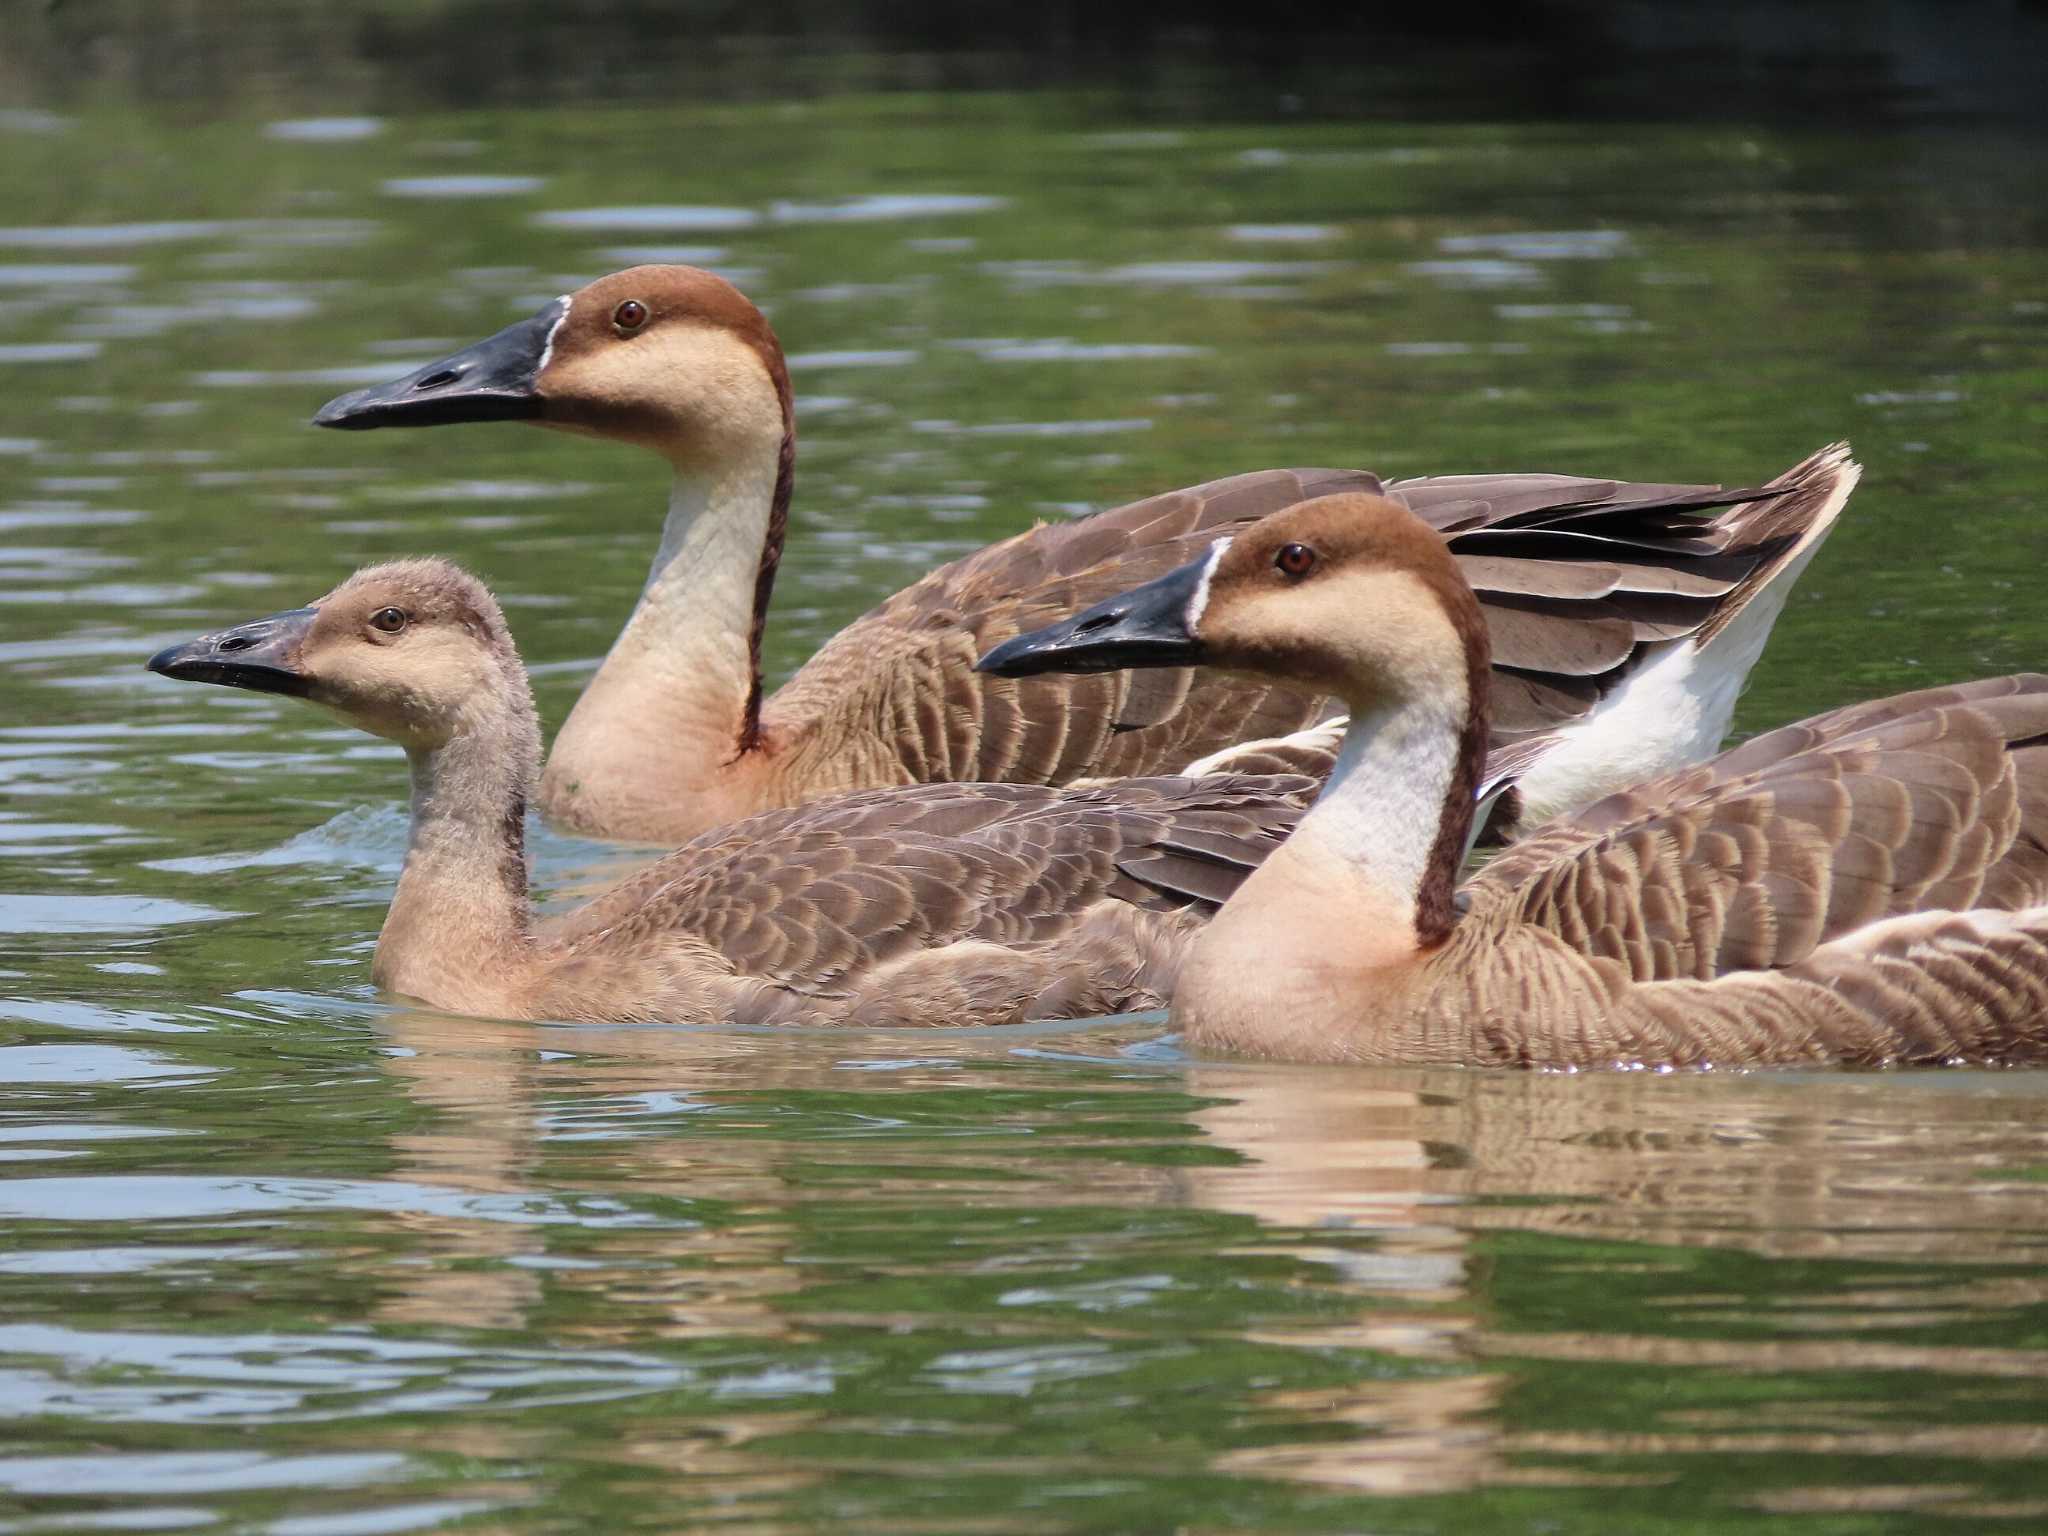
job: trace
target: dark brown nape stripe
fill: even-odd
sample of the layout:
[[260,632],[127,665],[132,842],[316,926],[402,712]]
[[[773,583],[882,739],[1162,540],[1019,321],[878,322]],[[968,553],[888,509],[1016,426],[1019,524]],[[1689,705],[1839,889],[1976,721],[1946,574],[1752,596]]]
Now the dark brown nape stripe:
[[768,610],[785,539],[793,488],[796,445],[793,393],[787,367],[775,336],[762,319],[758,328],[740,332],[755,347],[775,384],[783,419],[783,435],[769,521],[757,573],[750,641],[750,683],[737,745],[740,755],[753,750],[760,744],[762,645]]
[[524,836],[527,810],[526,795],[520,792],[515,793],[505,813],[501,828],[502,843],[498,873],[505,890],[513,898],[515,912],[527,913],[530,888]]
[[1489,686],[1491,666],[1488,633],[1476,599],[1453,568],[1436,584],[1448,615],[1463,642],[1467,663],[1468,710],[1456,764],[1416,900],[1415,922],[1418,945],[1431,948],[1447,939],[1458,919],[1457,886],[1475,808],[1474,799],[1485,768],[1490,732]]

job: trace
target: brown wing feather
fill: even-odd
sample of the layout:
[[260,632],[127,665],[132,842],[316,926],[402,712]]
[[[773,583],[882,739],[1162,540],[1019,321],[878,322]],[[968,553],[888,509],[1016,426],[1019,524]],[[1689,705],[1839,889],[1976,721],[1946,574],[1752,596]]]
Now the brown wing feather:
[[565,933],[629,949],[679,934],[702,941],[736,974],[803,996],[847,997],[879,970],[915,954],[973,940],[999,946],[1045,946],[1061,939],[1104,900],[1152,908],[1215,908],[1297,822],[1315,792],[1315,781],[1298,776],[1131,779],[1092,790],[994,784],[941,784],[868,792],[755,816],[699,838],[576,913]]
[[767,733],[812,766],[812,794],[877,784],[975,780],[1048,784],[1171,771],[1239,742],[1286,736],[1338,712],[1332,702],[1252,680],[1204,672],[1128,673],[1007,680],[974,673],[972,662],[989,647],[1149,580],[1198,557],[1215,540],[1300,500],[1336,492],[1386,490],[1444,533],[1478,587],[1496,643],[1495,745],[1575,721],[1632,672],[1650,644],[1724,623],[1814,521],[1847,464],[1846,448],[1836,444],[1762,488],[1737,491],[1536,474],[1450,476],[1387,483],[1359,470],[1272,469],[1191,487],[1067,523],[1037,527],[934,571],[840,632],[768,702]]
[[1779,997],[1750,1010],[1754,1023],[1784,1039],[1787,1012],[1796,1019],[1793,1043],[1813,1055],[1865,1065],[1979,1063],[1998,1064],[2039,1063],[2048,1052],[2048,915],[2037,910],[2012,923],[1993,912],[1938,912],[1890,925],[1873,940],[1850,939],[1827,946],[1787,974],[1798,985],[1804,1007],[1788,1011]]
[[1636,484],[1554,475],[1465,475],[1390,482],[1386,490],[1443,533],[1481,599],[1494,647],[1495,677],[1493,720],[1496,744],[1576,720],[1629,675],[1654,642],[1690,635],[1703,644],[1749,602],[1784,564],[1829,529],[1828,503],[1853,469],[1845,443],[1821,449],[1762,487],[1729,491],[1706,486]]
[[2015,909],[2048,900],[2048,677],[2024,675],[1940,688],[1850,707],[1761,736],[1711,762],[1602,801],[1567,821],[1542,828],[1492,862],[1472,884],[1474,906],[1500,901],[1515,918],[1553,931],[1582,953],[1621,962],[1636,981],[1693,979],[1794,965],[1865,924],[1934,907]]
[[1321,700],[1265,683],[1180,672],[1002,680],[973,672],[973,661],[995,644],[1141,584],[1199,557],[1214,539],[1304,499],[1345,490],[1379,490],[1379,479],[1362,471],[1266,470],[1173,492],[1064,524],[1042,525],[939,568],[835,635],[769,703],[770,730],[799,731],[815,723],[868,737],[892,755],[905,783],[952,779],[1046,783],[1167,771],[1248,736],[1282,736],[1328,713]]

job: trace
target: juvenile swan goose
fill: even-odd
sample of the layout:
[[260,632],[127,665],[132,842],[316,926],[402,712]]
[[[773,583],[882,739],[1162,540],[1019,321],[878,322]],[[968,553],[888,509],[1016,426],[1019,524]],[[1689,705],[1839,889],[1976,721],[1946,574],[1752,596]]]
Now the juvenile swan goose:
[[[333,399],[314,420],[347,430],[512,419],[633,443],[666,458],[674,475],[666,523],[648,582],[617,641],[557,735],[539,787],[539,808],[554,822],[591,835],[675,842],[757,811],[865,788],[967,779],[1041,784],[1231,765],[1214,755],[1239,743],[1285,737],[1328,718],[1333,702],[1298,684],[1185,672],[1008,681],[974,673],[973,659],[990,646],[1179,566],[1219,536],[1318,493],[1385,490],[1430,521],[1458,553],[1495,629],[1497,730],[1504,745],[1567,726],[1566,751],[1533,761],[1521,789],[1529,806],[1560,809],[1713,751],[1726,729],[1735,696],[1798,572],[1832,525],[1858,474],[1841,445],[1820,452],[1760,490],[1640,484],[1552,475],[1453,476],[1390,483],[1350,470],[1269,470],[1212,482],[1007,539],[931,573],[838,633],[772,698],[761,697],[760,642],[789,517],[796,434],[788,369],[769,323],[735,287],[697,268],[646,265],[605,277],[483,341],[390,383]],[[1303,763],[1313,738],[1241,763]]]
[[1347,702],[1352,720],[1328,786],[1288,842],[1255,870],[1189,948],[1172,1011],[1194,1048],[1303,1060],[1542,1066],[2005,1062],[2048,1057],[2048,678],[2026,675],[1932,689],[1838,710],[1754,739],[1706,764],[1650,782],[1534,831],[1458,889],[1488,737],[1489,631],[1477,599],[1436,532],[1389,499],[1345,496],[1311,501],[1266,519],[1196,562],[1123,598],[994,649],[980,665],[1004,673],[1202,664],[1324,688]]
[[701,838],[554,923],[537,924],[530,905],[522,829],[541,744],[528,683],[497,604],[480,582],[443,561],[408,561],[365,569],[315,604],[205,636],[152,657],[147,666],[162,675],[305,698],[406,749],[412,774],[409,850],[372,964],[377,984],[444,1010],[517,1019],[897,1025],[993,1024],[1157,1007],[1167,996],[1187,940],[1248,869],[1278,843],[1308,804],[1314,781],[1300,777],[1138,778],[1092,791],[997,785],[919,785],[763,814]]

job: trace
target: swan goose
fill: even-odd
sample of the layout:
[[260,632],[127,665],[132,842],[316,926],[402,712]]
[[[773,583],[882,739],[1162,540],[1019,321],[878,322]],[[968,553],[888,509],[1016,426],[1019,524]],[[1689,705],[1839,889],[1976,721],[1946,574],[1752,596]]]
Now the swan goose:
[[[1840,444],[1819,452],[1760,489],[1730,490],[1548,475],[1460,475],[1389,482],[1355,469],[1265,470],[1182,489],[1070,522],[1036,527],[935,570],[840,631],[771,698],[761,694],[761,643],[794,488],[795,428],[788,368],[769,322],[733,285],[694,267],[641,266],[604,277],[485,340],[390,382],[331,400],[314,421],[343,430],[514,419],[637,445],[664,457],[674,473],[668,512],[649,578],[624,628],[557,735],[539,786],[538,806],[552,822],[588,835],[674,843],[760,810],[883,785],[972,780],[1044,784],[1219,767],[1327,767],[1334,703],[1298,681],[1168,672],[1006,680],[972,670],[984,649],[1183,564],[1216,537],[1319,493],[1384,491],[1422,515],[1450,542],[1477,588],[1494,637],[1496,745],[1520,747],[1522,805],[1542,815],[1712,752],[1725,732],[1737,693],[1796,575],[1830,529],[1859,473]],[[1553,733],[1561,752],[1537,753],[1532,743]]]
[[1313,500],[1273,516],[1136,592],[994,649],[980,664],[997,673],[1204,665],[1321,688],[1346,701],[1351,721],[1328,785],[1287,843],[1259,866],[1190,945],[1171,1009],[1192,1048],[1298,1060],[1537,1066],[1994,1063],[2048,1058],[2048,676],[2017,676],[1935,688],[1845,708],[1755,738],[1707,763],[1645,783],[1534,830],[1459,887],[1489,735],[1489,627],[1470,585],[1434,530],[1390,499],[1349,495]]
[[760,814],[703,836],[557,920],[538,922],[529,898],[523,827],[542,747],[529,685],[498,605],[483,584],[445,561],[406,561],[364,569],[314,604],[200,637],[150,658],[153,673],[305,699],[406,748],[413,782],[408,851],[371,968],[376,984],[445,1011],[515,1019],[895,1025],[974,1025],[1102,1014],[1162,1005],[1189,939],[1242,875],[1280,841],[1308,804],[1315,782],[1302,776],[1165,776],[1074,790],[1031,785],[941,784],[882,790]]

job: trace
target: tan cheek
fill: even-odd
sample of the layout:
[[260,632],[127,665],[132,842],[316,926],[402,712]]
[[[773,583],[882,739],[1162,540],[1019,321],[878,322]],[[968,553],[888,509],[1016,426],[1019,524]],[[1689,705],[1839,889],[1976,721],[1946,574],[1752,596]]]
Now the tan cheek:
[[1330,638],[1316,612],[1286,601],[1283,594],[1262,595],[1257,601],[1246,604],[1229,615],[1228,639],[1219,636],[1210,643],[1216,660],[1229,670],[1309,686],[1328,688],[1341,671],[1330,651]]
[[1453,672],[1462,680],[1462,647],[1438,603],[1410,577],[1390,572],[1333,578],[1296,587],[1271,587],[1239,606],[1229,620],[1237,648],[1245,653],[1252,668],[1325,687],[1356,683],[1376,672],[1434,681]]
[[779,425],[780,409],[764,366],[750,347],[727,333],[685,330],[659,338],[647,372],[649,384],[672,410],[691,409],[707,431],[723,435],[759,419],[764,403],[773,403]]
[[1345,664],[1354,675],[1373,675],[1387,679],[1409,697],[1465,700],[1468,690],[1468,662],[1463,638],[1435,596],[1412,580],[1398,579],[1376,595],[1379,620],[1368,629],[1359,628]]
[[662,446],[722,455],[738,440],[782,432],[781,404],[764,364],[750,346],[725,332],[669,325],[629,342],[608,338],[592,342],[587,353],[559,360],[549,371],[541,390],[573,429],[577,412],[591,413],[593,426],[609,435],[625,434],[660,441]]
[[295,661],[302,671],[315,678],[331,678],[345,669],[351,648],[350,640],[331,626],[322,625],[311,634],[301,646]]
[[345,645],[332,647],[332,658],[320,675],[330,680],[338,692],[368,708],[381,708],[404,686],[402,671],[392,666],[391,646],[377,644],[366,639],[357,639]]

